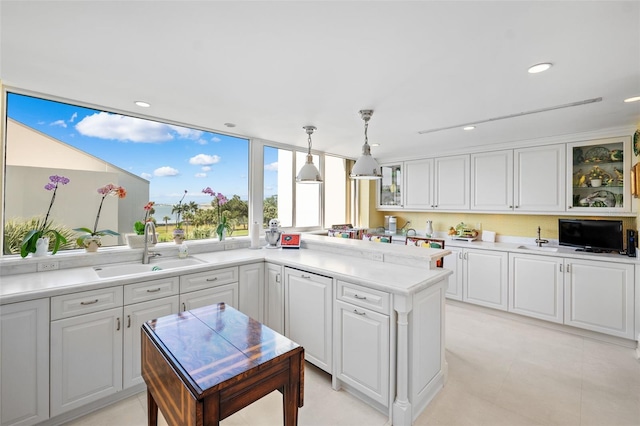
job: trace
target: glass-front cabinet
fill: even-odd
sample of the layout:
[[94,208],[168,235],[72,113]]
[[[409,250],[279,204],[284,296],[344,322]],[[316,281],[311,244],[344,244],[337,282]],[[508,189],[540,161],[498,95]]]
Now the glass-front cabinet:
[[604,212],[618,213],[631,211],[631,201],[630,186],[628,180],[631,163],[630,136],[629,137],[611,138],[568,144],[567,159],[567,184],[567,205],[568,211],[581,211],[593,213]]
[[404,190],[402,187],[403,180],[402,169],[402,164],[394,164],[390,165],[382,165],[381,168],[382,179],[378,181],[378,209],[394,210],[403,207],[403,200],[402,198]]

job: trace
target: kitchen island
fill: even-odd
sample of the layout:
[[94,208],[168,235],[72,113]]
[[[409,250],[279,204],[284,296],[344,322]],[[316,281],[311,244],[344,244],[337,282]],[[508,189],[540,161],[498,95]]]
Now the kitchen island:
[[[304,346],[307,359],[332,375],[334,389],[343,388],[388,415],[394,425],[410,425],[444,384],[446,375],[444,352],[444,298],[449,270],[430,269],[437,259],[449,253],[445,250],[416,249],[358,241],[348,241],[305,235],[301,250],[249,250],[241,239],[217,243],[189,244],[195,262],[156,271],[99,278],[95,266],[133,262],[140,257],[141,250],[105,250],[95,255],[65,253],[43,259],[4,259],[0,299],[4,316],[5,308],[39,302],[48,309],[38,315],[45,316],[48,329],[40,329],[37,338],[52,340],[48,361],[52,367],[50,387],[52,407],[41,408],[41,417],[35,423],[58,423],[144,389],[141,381],[123,381],[123,365],[139,363],[139,354],[134,350],[140,342],[125,333],[136,327],[135,307],[165,302],[169,313],[192,309],[196,293],[226,290],[232,305],[262,322],[274,313],[284,315],[284,334]],[[73,339],[75,327],[102,314],[107,315],[100,323],[108,337],[109,345],[97,334],[87,342],[79,340],[78,344],[88,355],[80,357],[87,363],[93,362],[89,352],[95,346],[113,351],[107,383],[94,396],[67,400],[65,390],[79,380],[72,372],[62,373],[69,359],[58,341],[64,337]],[[38,262],[50,262],[55,259],[59,270],[36,273]],[[349,344],[358,336],[372,337],[365,341],[372,348],[365,358],[362,346]],[[163,243],[155,248],[166,257],[174,254],[175,246]],[[9,368],[2,368],[3,382],[17,380]],[[265,267],[280,274],[270,282]],[[105,371],[106,365],[90,365],[93,371]],[[315,304],[308,309],[302,307],[309,299]],[[302,313],[307,316],[304,322],[295,320]],[[48,377],[47,367],[36,371]],[[156,299],[136,299],[137,294]],[[314,321],[320,321],[321,327],[311,327]],[[312,317],[311,312],[318,312],[322,316]],[[279,301],[272,297],[280,291]],[[4,349],[13,342],[3,342]]]

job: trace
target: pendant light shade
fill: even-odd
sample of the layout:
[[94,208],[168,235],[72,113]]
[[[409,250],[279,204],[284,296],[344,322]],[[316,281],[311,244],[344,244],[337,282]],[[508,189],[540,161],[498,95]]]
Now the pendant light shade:
[[362,155],[358,158],[351,171],[350,178],[355,179],[366,179],[370,180],[377,179],[381,179],[381,175],[380,168],[376,160],[371,156],[370,147],[368,143],[368,136],[367,132],[368,128],[368,122],[373,113],[373,110],[361,110],[360,113],[361,117],[365,122],[365,141],[362,150]]
[[313,126],[305,126],[303,127],[308,135],[308,153],[306,158],[306,162],[300,170],[296,178],[296,183],[321,183],[322,181],[319,170],[317,168],[313,163],[313,157],[311,154],[311,145],[312,147],[311,135],[317,128]]

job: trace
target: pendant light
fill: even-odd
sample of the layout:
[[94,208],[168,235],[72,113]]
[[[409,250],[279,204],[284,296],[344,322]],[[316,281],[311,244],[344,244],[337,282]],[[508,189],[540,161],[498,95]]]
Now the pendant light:
[[311,154],[311,148],[312,144],[311,135],[317,128],[314,126],[305,126],[303,127],[308,135],[308,152],[306,162],[300,170],[296,178],[296,183],[322,183],[322,179],[319,171],[313,163],[313,157]]
[[362,150],[362,154],[358,159],[354,165],[349,178],[356,179],[366,179],[370,180],[377,179],[381,179],[381,175],[380,168],[376,160],[371,156],[367,133],[368,127],[368,122],[373,113],[373,110],[361,110],[359,112],[365,123],[364,133],[365,135],[365,141]]

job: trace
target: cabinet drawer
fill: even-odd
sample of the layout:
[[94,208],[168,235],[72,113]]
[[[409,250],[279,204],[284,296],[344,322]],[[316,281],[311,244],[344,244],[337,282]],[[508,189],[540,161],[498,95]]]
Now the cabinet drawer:
[[123,286],[117,286],[108,288],[88,291],[57,296],[51,298],[51,320],[56,320],[71,317],[78,315],[106,310],[111,308],[122,307],[123,303]]
[[383,314],[389,314],[390,304],[390,295],[387,293],[346,282],[338,280],[337,283],[337,299],[345,301],[361,307],[370,309]]
[[190,274],[180,277],[180,293],[189,292],[213,287],[218,285],[230,283],[238,281],[238,267],[230,267],[206,272]]
[[179,292],[179,277],[169,277],[165,279],[152,280],[124,286],[124,304],[127,305],[170,296],[177,295]]

